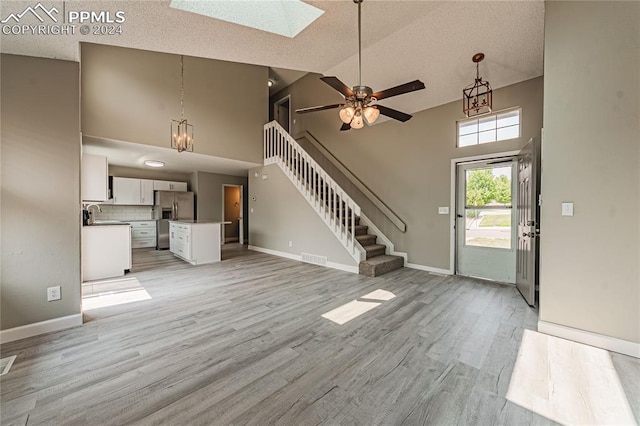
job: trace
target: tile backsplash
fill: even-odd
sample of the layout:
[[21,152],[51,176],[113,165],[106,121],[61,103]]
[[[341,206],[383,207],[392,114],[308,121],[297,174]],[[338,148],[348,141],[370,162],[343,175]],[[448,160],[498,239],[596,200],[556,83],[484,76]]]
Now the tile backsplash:
[[137,206],[115,205],[101,205],[102,212],[97,213],[96,218],[98,220],[153,220],[153,206]]

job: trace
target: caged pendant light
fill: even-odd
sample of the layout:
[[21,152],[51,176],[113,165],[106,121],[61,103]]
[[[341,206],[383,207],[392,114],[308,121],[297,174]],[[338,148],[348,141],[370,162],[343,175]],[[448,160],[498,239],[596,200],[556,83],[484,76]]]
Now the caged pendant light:
[[472,57],[472,61],[476,64],[476,78],[474,83],[466,87],[463,91],[463,111],[467,117],[488,113],[492,112],[492,90],[488,81],[483,81],[479,74],[479,63],[484,59],[485,55],[482,53],[477,53]]
[[184,56],[181,55],[180,65],[181,63],[181,116],[180,120],[171,120],[171,147],[175,149],[179,152],[193,152],[194,137],[193,136],[193,125],[189,124],[187,120],[184,116]]

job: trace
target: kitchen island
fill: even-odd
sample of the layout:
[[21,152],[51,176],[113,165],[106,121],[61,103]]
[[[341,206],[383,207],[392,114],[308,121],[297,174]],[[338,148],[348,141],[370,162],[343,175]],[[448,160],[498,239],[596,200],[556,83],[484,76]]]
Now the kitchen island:
[[221,225],[226,222],[187,220],[173,220],[169,222],[169,233],[170,251],[176,256],[194,265],[218,262],[221,260],[221,246],[220,242],[221,232]]

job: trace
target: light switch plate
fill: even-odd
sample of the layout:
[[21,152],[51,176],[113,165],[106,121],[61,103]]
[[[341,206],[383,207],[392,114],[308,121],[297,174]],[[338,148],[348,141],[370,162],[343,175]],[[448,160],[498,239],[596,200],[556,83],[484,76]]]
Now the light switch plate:
[[574,214],[574,206],[573,202],[563,202],[562,205],[561,215],[564,216],[573,216]]
[[446,207],[438,207],[438,214],[444,215],[445,214],[449,214],[449,208],[448,206]]

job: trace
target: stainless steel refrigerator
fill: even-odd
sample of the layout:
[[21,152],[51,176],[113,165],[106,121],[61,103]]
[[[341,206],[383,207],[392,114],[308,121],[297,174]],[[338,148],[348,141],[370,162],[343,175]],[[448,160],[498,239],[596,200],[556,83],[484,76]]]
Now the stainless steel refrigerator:
[[156,249],[169,249],[169,220],[194,220],[194,196],[193,192],[169,191],[155,191],[154,198],[154,214],[157,221],[157,240]]

